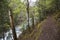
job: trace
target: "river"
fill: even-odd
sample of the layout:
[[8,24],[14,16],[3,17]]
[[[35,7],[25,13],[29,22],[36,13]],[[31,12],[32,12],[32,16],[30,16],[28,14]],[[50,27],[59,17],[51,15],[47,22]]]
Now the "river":
[[[17,39],[22,32],[24,28],[25,31],[26,29],[28,24],[26,20],[24,23],[24,24],[16,26],[15,29],[16,31],[17,37]],[[10,30],[5,33],[4,34],[5,37],[3,38],[5,39],[1,38],[0,39],[1,40],[13,40],[13,37],[11,27]],[[31,26],[32,24],[32,20],[30,18],[29,22]],[[36,24],[36,19],[35,22]]]

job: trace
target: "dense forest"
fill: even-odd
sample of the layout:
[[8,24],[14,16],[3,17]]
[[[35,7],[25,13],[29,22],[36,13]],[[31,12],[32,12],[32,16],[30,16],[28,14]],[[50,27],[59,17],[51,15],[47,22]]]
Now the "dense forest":
[[0,0],[0,40],[60,40],[60,0]]

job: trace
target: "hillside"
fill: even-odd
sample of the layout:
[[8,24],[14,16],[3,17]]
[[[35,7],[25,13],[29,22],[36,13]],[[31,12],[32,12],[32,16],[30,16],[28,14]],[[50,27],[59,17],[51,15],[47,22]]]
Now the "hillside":
[[46,19],[40,23],[37,24],[35,28],[36,29],[32,29],[34,30],[30,33],[26,32],[17,39],[22,40],[55,40],[59,38],[58,30],[59,32],[58,25],[58,21],[56,19],[57,15],[53,15],[55,16],[48,16],[47,19]]

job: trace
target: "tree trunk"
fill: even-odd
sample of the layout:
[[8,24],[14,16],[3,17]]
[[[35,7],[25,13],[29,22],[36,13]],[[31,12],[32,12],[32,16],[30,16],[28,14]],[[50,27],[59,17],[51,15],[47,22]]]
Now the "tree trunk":
[[[32,28],[34,28],[34,14],[32,14]],[[34,12],[33,11],[33,13],[34,13]]]
[[28,20],[28,27],[30,30],[29,23],[29,1],[27,0],[27,8]]
[[32,17],[32,25],[34,29],[34,17]]
[[3,33],[3,40],[5,40],[4,37],[5,39],[4,31]]
[[10,23],[13,35],[14,40],[17,40],[17,37],[14,24],[12,12],[11,8],[9,11],[9,13]]

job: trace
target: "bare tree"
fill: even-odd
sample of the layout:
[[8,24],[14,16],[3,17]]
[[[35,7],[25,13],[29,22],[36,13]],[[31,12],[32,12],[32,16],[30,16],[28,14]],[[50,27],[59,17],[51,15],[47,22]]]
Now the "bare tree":
[[27,0],[27,7],[26,11],[27,9],[28,21],[28,27],[30,30],[29,23],[29,0]]
[[12,12],[11,8],[9,11],[9,15],[10,23],[13,35],[14,40],[17,40],[17,37],[14,24]]

